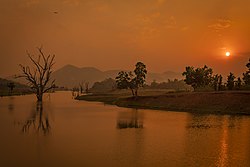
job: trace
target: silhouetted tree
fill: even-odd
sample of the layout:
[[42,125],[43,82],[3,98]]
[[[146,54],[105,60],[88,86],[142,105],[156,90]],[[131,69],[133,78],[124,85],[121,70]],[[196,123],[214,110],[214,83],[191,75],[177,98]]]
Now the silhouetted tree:
[[90,90],[91,92],[95,91],[93,92],[105,92],[115,90],[117,88],[116,83],[117,82],[113,79],[111,78],[107,78],[109,79],[106,79],[100,82],[95,82]]
[[81,95],[83,93],[84,87],[84,82],[83,81],[79,83],[79,88]]
[[235,80],[234,82],[235,78],[234,74],[230,72],[230,73],[227,78],[227,86],[228,90],[232,90],[234,88]]
[[237,89],[241,89],[242,85],[242,81],[240,77],[238,77],[236,83],[235,81],[235,85]]
[[212,86],[215,91],[217,91],[219,87],[219,75],[217,74],[213,76],[212,79]]
[[246,65],[246,67],[249,69],[244,73],[243,74],[243,80],[246,86],[250,86],[250,58],[249,61]]
[[27,52],[27,54],[29,58],[33,64],[33,67],[26,66],[20,65],[22,72],[23,73],[17,77],[22,77],[26,79],[27,80],[30,87],[34,92],[36,94],[37,100],[38,101],[42,101],[43,97],[43,94],[49,91],[55,87],[55,80],[53,80],[51,81],[52,68],[55,62],[54,61],[55,55],[45,55],[43,51],[42,52],[42,47],[38,47],[40,48],[37,48],[39,53],[36,59],[35,60],[34,56]]
[[85,82],[85,93],[88,94],[89,92],[89,82]]
[[14,82],[11,82],[6,85],[10,88],[9,89],[10,94],[12,94],[13,90],[15,87],[15,86]]
[[222,83],[222,79],[223,79],[222,75],[219,75],[218,80],[218,90],[221,91],[223,87]]
[[117,77],[116,78],[117,88],[120,89],[130,89],[132,93],[133,96],[137,97],[138,95],[138,90],[139,88],[144,86],[147,72],[146,67],[142,62],[137,62],[135,66],[134,74],[131,72],[127,72],[121,71],[119,72]]
[[194,89],[195,91],[198,88],[204,87],[209,85],[211,83],[212,77],[213,72],[211,68],[208,68],[206,65],[202,68],[198,68],[194,69],[194,67],[189,67],[191,66],[186,67],[186,71],[181,74],[184,76],[185,76],[184,82],[185,80],[186,84],[191,85]]
[[135,85],[134,88],[135,86],[135,95],[137,98],[138,94],[137,92],[140,87],[144,87],[143,86],[146,80],[146,73],[147,75],[146,65],[141,62],[137,62],[135,66],[136,66],[135,71],[134,69],[135,76],[136,77],[132,79],[135,81],[133,81]]
[[133,96],[135,96],[134,90],[132,82],[132,78],[133,76],[132,72],[129,72],[121,71],[117,74],[119,75],[115,78],[116,80],[117,88],[120,89],[130,89],[132,93]]
[[158,83],[155,81],[152,82],[150,86],[148,86],[148,88],[155,89],[173,89],[177,91],[188,91],[192,90],[191,86],[187,85],[184,81],[185,80],[179,80],[176,79],[172,80],[168,80],[168,82],[164,82]]

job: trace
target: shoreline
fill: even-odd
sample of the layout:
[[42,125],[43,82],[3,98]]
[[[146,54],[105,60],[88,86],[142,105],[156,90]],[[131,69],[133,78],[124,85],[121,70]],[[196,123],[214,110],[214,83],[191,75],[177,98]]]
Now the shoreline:
[[175,93],[168,93],[160,95],[146,96],[140,96],[136,99],[130,96],[126,95],[107,93],[87,95],[76,97],[76,100],[80,100],[102,102],[105,104],[115,105],[119,107],[131,108],[144,109],[148,109],[168,111],[187,112],[191,113],[204,114],[234,115],[250,115],[250,91],[227,91],[225,92],[197,92]]

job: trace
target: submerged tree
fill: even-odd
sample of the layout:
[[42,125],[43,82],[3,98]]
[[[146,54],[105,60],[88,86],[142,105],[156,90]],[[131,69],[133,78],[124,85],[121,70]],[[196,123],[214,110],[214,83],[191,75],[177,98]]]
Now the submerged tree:
[[37,100],[38,101],[42,101],[43,97],[43,94],[49,91],[55,87],[55,80],[51,80],[52,68],[55,63],[54,58],[55,60],[55,55],[45,55],[41,47],[38,48],[38,55],[36,58],[28,52],[26,53],[33,64],[33,66],[32,67],[28,66],[24,66],[20,64],[21,70],[22,70],[22,74],[18,76],[26,79],[30,87],[34,92],[36,94]]

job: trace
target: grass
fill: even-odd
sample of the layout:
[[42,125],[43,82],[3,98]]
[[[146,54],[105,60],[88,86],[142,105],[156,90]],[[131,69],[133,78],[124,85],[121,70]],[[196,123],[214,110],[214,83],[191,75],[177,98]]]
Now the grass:
[[148,90],[139,92],[140,96],[136,98],[131,97],[130,93],[125,91],[123,92],[116,92],[102,93],[82,96],[75,98],[79,100],[93,101],[97,101],[115,105],[122,107],[136,108],[147,109],[152,109],[172,111],[183,111],[197,113],[225,114],[229,114],[250,115],[250,91],[241,91],[209,92],[189,92],[169,93],[169,91],[152,91]]

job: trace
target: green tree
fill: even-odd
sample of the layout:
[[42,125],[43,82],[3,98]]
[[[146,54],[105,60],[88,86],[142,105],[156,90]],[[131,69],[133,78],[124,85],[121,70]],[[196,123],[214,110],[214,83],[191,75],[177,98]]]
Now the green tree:
[[234,81],[236,77],[235,77],[233,73],[230,72],[230,73],[227,78],[227,86],[228,90],[232,90],[234,87],[235,81]]
[[213,70],[205,65],[203,68],[198,68],[194,69],[194,67],[189,67],[191,66],[186,67],[186,71],[181,74],[184,76],[185,76],[184,82],[185,80],[186,84],[191,85],[194,89],[195,91],[198,88],[204,87],[209,85],[210,83],[211,85]]
[[10,94],[12,94],[13,90],[15,87],[15,83],[13,82],[11,82],[6,85],[10,88],[9,89]]
[[249,69],[244,73],[243,74],[243,80],[245,84],[245,85],[250,86],[250,58],[249,61],[246,65],[246,67]]

